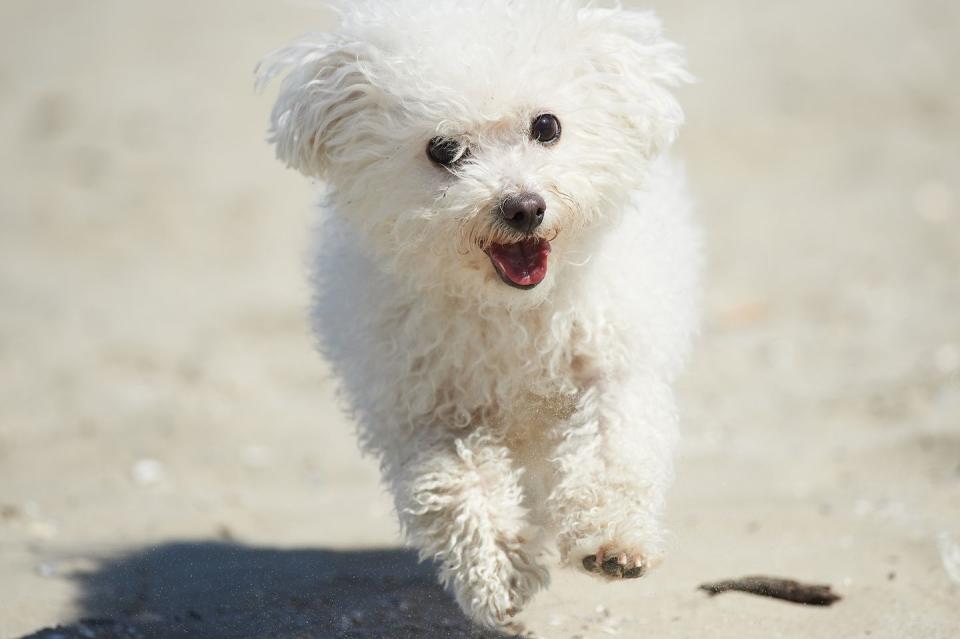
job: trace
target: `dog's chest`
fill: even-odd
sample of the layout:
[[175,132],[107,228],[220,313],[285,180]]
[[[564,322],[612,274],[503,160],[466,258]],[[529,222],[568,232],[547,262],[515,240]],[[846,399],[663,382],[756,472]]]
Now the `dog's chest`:
[[542,396],[526,393],[509,406],[504,406],[500,418],[505,438],[511,448],[520,449],[535,447],[536,443],[547,439],[556,425],[570,418],[576,408],[577,394],[557,394],[550,396]]
[[433,369],[433,374],[465,405],[493,409],[507,419],[522,412],[531,418],[545,417],[556,412],[561,402],[557,398],[572,396],[577,390],[575,365],[576,337],[573,322],[551,322],[551,317],[534,314],[515,316],[505,315],[483,318],[452,315],[447,318],[447,326],[433,356],[425,363]]
[[564,399],[574,397],[579,389],[576,364],[580,330],[577,317],[550,309],[546,312],[511,313],[500,310],[462,308],[430,304],[430,300],[421,299],[406,305],[401,312],[391,314],[392,320],[379,326],[391,344],[389,357],[381,358],[381,374],[392,383],[382,385],[397,393],[397,402],[408,412],[424,416],[430,415],[458,427],[465,427],[480,421],[516,432],[515,424],[547,424],[563,411]]

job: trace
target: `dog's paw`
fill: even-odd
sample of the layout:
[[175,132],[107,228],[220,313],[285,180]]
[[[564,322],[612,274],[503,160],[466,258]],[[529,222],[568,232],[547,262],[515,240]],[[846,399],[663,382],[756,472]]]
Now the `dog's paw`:
[[583,568],[589,573],[613,579],[631,579],[643,576],[651,566],[644,552],[629,551],[606,547],[601,547],[596,553],[585,556],[582,560]]
[[527,629],[523,623],[512,619],[502,623],[492,630],[487,630],[488,634],[480,634],[481,639],[503,639],[507,638],[516,639],[535,639],[535,635]]
[[549,582],[549,573],[525,547],[524,539],[501,540],[496,544],[494,552],[478,552],[461,564],[463,570],[447,574],[443,580],[451,584],[457,600],[463,610],[475,621],[484,626],[497,629],[504,632],[522,627],[515,618],[531,598]]

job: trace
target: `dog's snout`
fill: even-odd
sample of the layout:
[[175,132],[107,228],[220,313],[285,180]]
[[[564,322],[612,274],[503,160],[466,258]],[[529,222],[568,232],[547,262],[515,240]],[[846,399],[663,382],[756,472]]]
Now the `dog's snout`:
[[524,192],[509,196],[502,201],[499,208],[500,216],[507,225],[523,233],[530,233],[542,223],[546,209],[546,204],[543,198],[538,194],[529,192]]

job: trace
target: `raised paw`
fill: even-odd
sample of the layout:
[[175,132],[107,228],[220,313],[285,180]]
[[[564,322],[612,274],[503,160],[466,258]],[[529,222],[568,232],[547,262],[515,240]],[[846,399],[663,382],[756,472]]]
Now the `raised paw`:
[[643,555],[624,552],[608,552],[601,548],[596,554],[592,554],[583,558],[582,565],[587,572],[615,579],[629,579],[641,577],[646,572],[648,565]]

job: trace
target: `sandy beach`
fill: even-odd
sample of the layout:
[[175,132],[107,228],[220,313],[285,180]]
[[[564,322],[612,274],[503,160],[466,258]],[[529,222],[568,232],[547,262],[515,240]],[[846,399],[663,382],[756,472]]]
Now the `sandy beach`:
[[[263,54],[303,33],[330,25],[330,15],[301,1],[7,0],[0,5],[0,427],[0,639],[446,638],[479,636],[401,540],[373,460],[362,458],[308,330],[305,265],[313,190],[306,180],[278,164],[264,138],[273,93],[254,94],[252,68]],[[555,639],[622,637],[745,639],[797,638],[948,639],[960,636],[960,84],[960,4],[946,0],[768,2],[660,0],[645,5],[661,13],[670,36],[685,45],[698,83],[680,91],[689,118],[675,152],[686,161],[709,244],[703,331],[680,390],[684,437],[669,509],[672,547],[663,566],[641,581],[608,585],[561,571],[521,617],[537,637]],[[756,573],[828,584],[844,598],[830,607],[803,606],[737,592],[708,597],[697,585]]]

